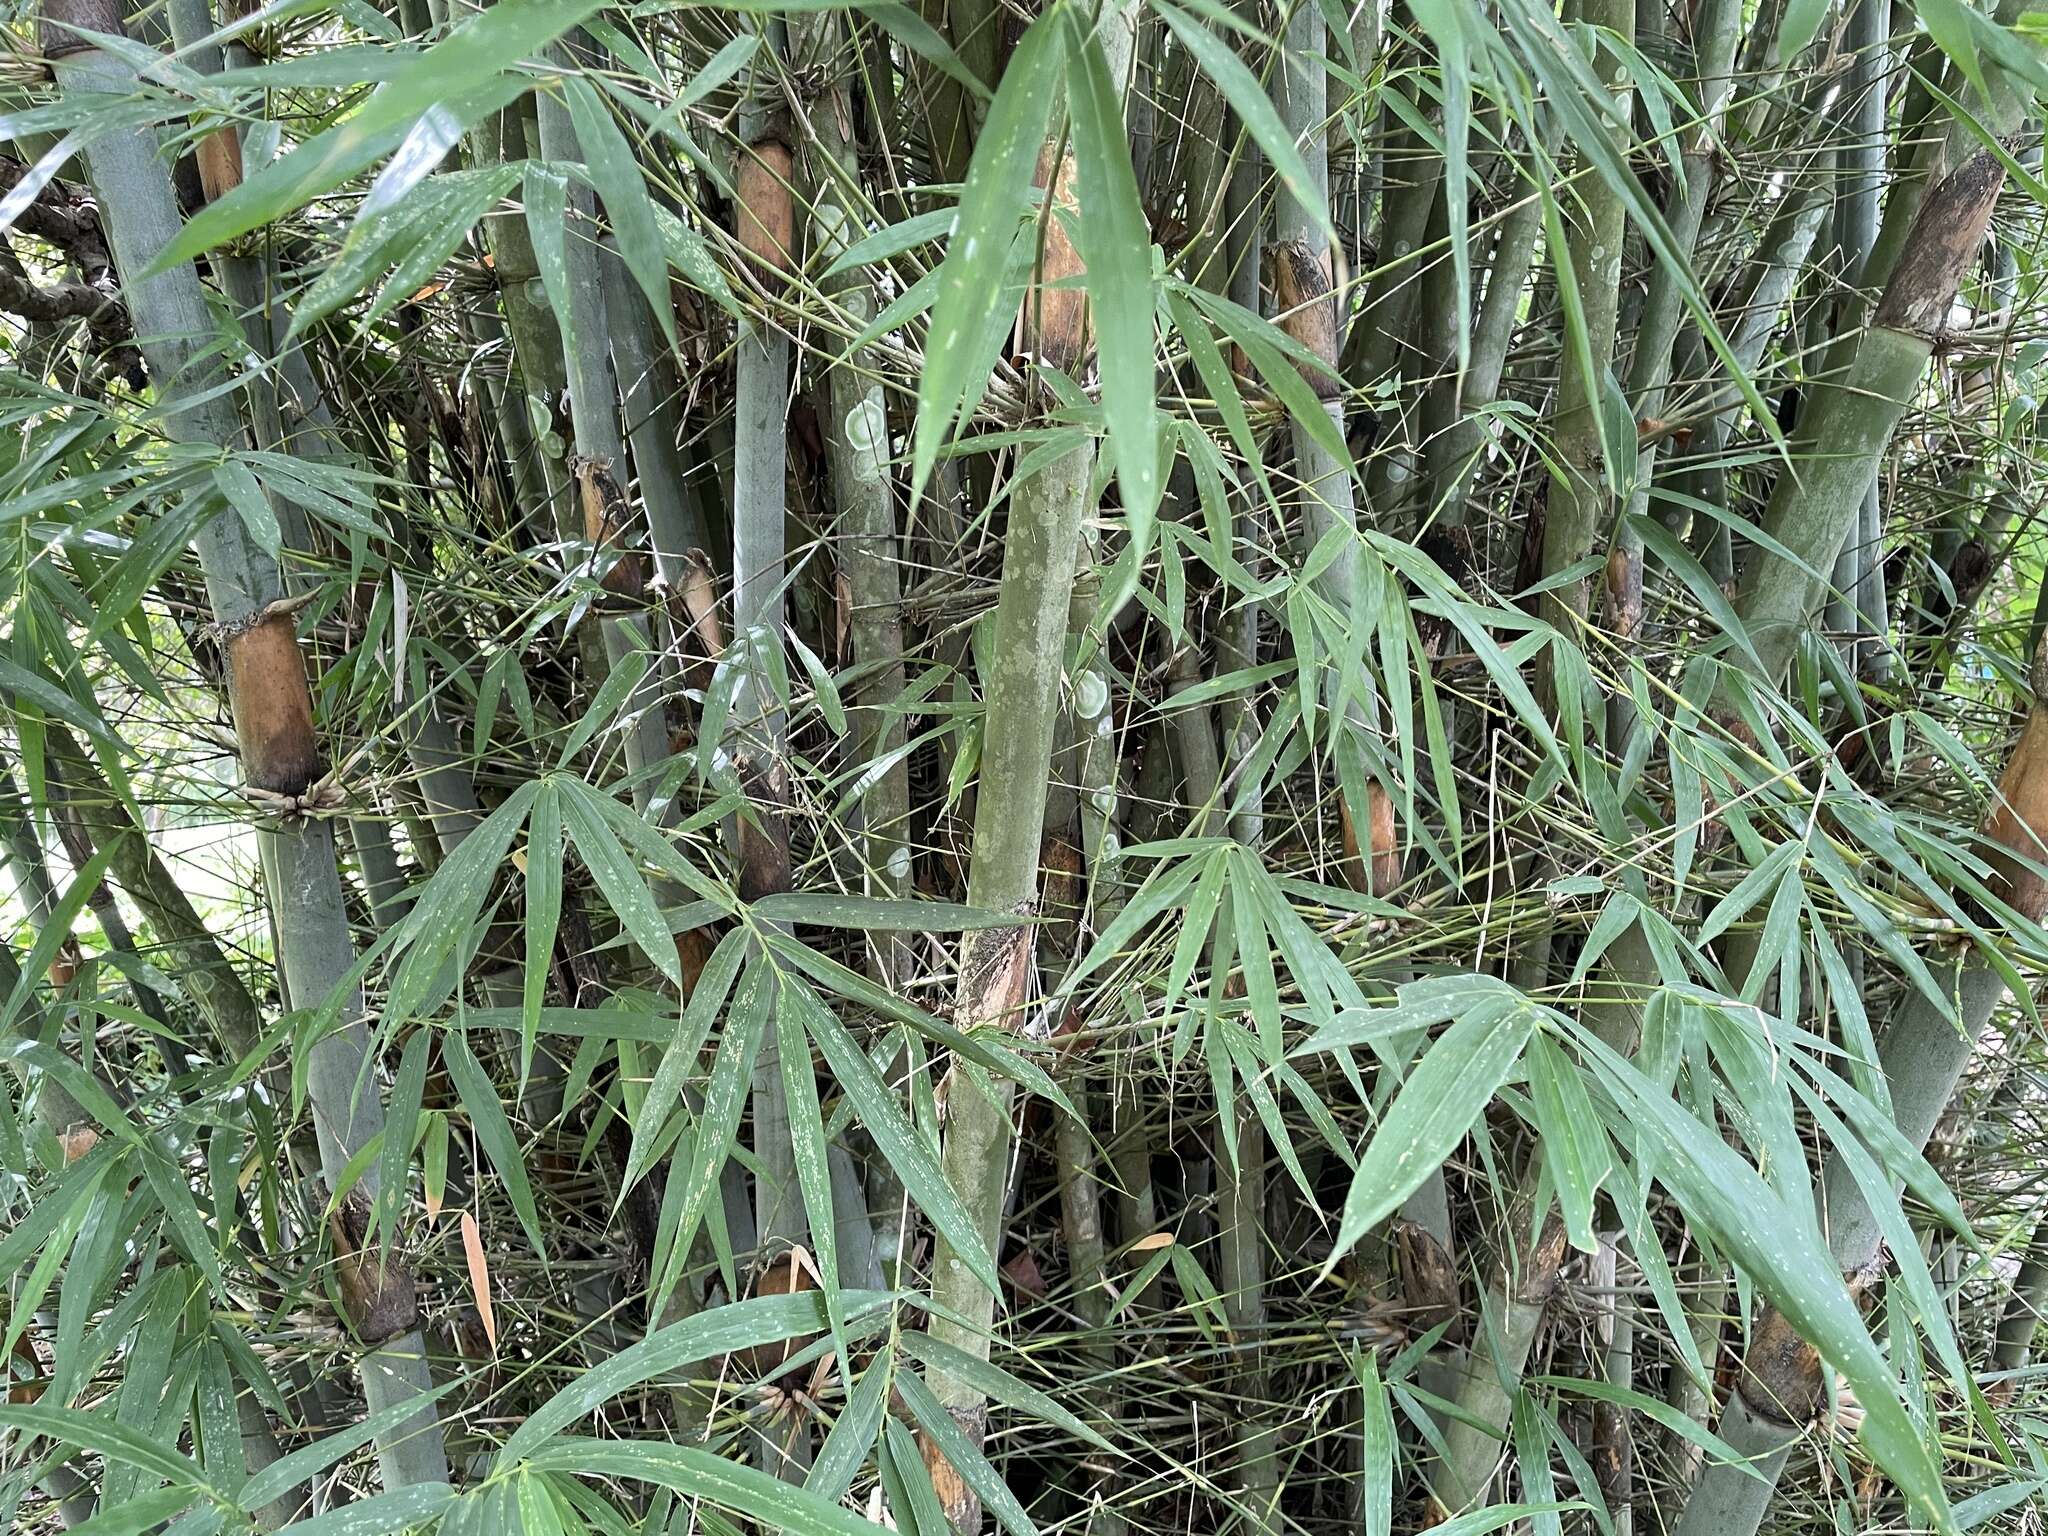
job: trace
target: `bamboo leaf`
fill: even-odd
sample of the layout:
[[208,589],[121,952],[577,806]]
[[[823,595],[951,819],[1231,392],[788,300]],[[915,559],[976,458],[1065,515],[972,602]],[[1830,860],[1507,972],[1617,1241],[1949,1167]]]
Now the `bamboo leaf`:
[[525,952],[520,1051],[520,1090],[523,1095],[531,1067],[562,908],[563,833],[559,792],[551,782],[545,782],[533,802],[527,827]]
[[524,1155],[503,1110],[497,1090],[474,1055],[460,1026],[444,1032],[442,1058],[458,1097],[494,1169],[504,1184],[522,1227],[537,1254],[546,1262],[546,1245],[534,1197],[526,1175]]
[[1381,1377],[1377,1356],[1369,1352],[1361,1354],[1355,1363],[1362,1396],[1361,1413],[1362,1463],[1365,1487],[1361,1503],[1365,1536],[1391,1536],[1393,1480],[1397,1447],[1387,1389]]
[[[637,1386],[667,1377],[692,1364],[818,1332],[827,1325],[823,1298],[814,1291],[746,1298],[666,1326],[587,1371],[542,1403],[508,1438],[499,1456],[505,1466],[527,1463],[575,1470],[566,1459],[573,1448],[588,1449],[598,1442],[551,1443],[560,1433]],[[881,1293],[849,1291],[841,1296],[850,1316],[861,1316],[887,1304],[890,1298]]]
[[637,159],[595,89],[583,78],[570,76],[562,84],[590,184],[602,202],[623,263],[644,294],[658,324],[672,348],[677,344],[674,309],[669,290],[666,248]]
[[768,1022],[763,968],[756,963],[746,971],[732,1005],[696,1119],[689,1159],[679,1161],[680,1179],[673,1172],[667,1201],[675,1201],[676,1220],[662,1248],[666,1255],[655,1290],[657,1307],[671,1292],[705,1212],[717,1188],[718,1176],[733,1146],[752,1075]]
[[901,1337],[901,1350],[929,1368],[941,1370],[953,1379],[970,1384],[990,1400],[1030,1414],[1103,1451],[1113,1452],[1112,1444],[1045,1393],[1031,1387],[992,1362],[960,1350],[929,1333],[905,1332]]
[[386,1405],[353,1424],[284,1455],[253,1475],[237,1493],[237,1502],[242,1510],[254,1512],[401,1424],[454,1389],[460,1383],[451,1381],[431,1390],[424,1398],[414,1397]]
[[378,1173],[377,1201],[372,1237],[388,1250],[400,1211],[404,1208],[412,1152],[416,1137],[431,1046],[431,1034],[425,1029],[416,1029],[406,1043],[388,1101]]
[[1721,1138],[1678,1107],[1587,1030],[1574,1030],[1623,1112],[1658,1153],[1655,1174],[1720,1248],[1731,1255],[1787,1318],[1853,1388],[1865,1412],[1861,1438],[1925,1521],[1941,1531],[1954,1529],[1937,1465],[1897,1395],[1892,1372],[1870,1337],[1811,1220],[1795,1214]]
[[1335,244],[1339,237],[1319,188],[1291,134],[1287,131],[1264,86],[1229,47],[1209,30],[1164,0],[1152,0],[1152,5],[1196,63],[1221,92],[1235,116],[1263,152],[1288,195],[1305,210],[1328,240]]
[[[786,1007],[798,1014],[885,1162],[959,1257],[992,1293],[1000,1290],[1001,1282],[977,1223],[946,1177],[927,1144],[911,1124],[899,1100],[874,1065],[832,1013],[809,987],[794,977],[785,977],[782,989]],[[977,1091],[963,1085],[960,1091]]]
[[876,1444],[877,1435],[883,1427],[895,1370],[894,1354],[885,1350],[868,1363],[815,1459],[805,1482],[806,1490],[828,1500],[843,1499],[861,1465]]
[[57,1445],[86,1449],[182,1488],[219,1496],[196,1462],[101,1414],[38,1404],[0,1403],[0,1425],[47,1438]]
[[1402,1086],[1360,1157],[1325,1274],[1374,1226],[1395,1210],[1435,1171],[1466,1134],[1513,1069],[1533,1029],[1536,1015],[1525,1005],[1515,1002],[1464,1016],[1434,1042]]
[[1569,1242],[1583,1252],[1595,1252],[1599,1241],[1593,1225],[1595,1197],[1611,1163],[1607,1137],[1575,1066],[1540,1030],[1530,1041],[1525,1060],[1530,1098],[1541,1139],[1542,1156],[1559,1199]]
[[1015,48],[980,133],[961,196],[958,218],[938,275],[938,290],[918,391],[918,412],[913,437],[912,496],[921,496],[943,442],[951,432],[973,377],[986,372],[993,355],[984,341],[1003,301],[1005,278],[1050,110],[1053,75],[1064,21],[1056,8],[1033,23]]
[[298,1536],[384,1536],[426,1525],[457,1501],[455,1490],[444,1482],[429,1482],[410,1485],[364,1498],[293,1523],[289,1528]]
[[644,954],[680,989],[684,980],[670,929],[648,884],[613,834],[607,817],[590,803],[601,794],[576,780],[562,778],[563,821],[570,838],[603,895]]
[[1151,240],[1131,160],[1118,83],[1111,80],[1099,37],[1077,12],[1068,10],[1067,94],[1074,135],[1080,212],[1078,232],[1102,381],[1102,405],[1136,562],[1142,562],[1149,545],[1161,491],[1155,388]]
[[956,1473],[971,1487],[982,1504],[1012,1536],[1037,1536],[1037,1529],[1004,1480],[917,1374],[905,1371],[896,1377],[897,1390],[926,1436],[939,1450]]
[[566,1439],[535,1453],[529,1464],[586,1477],[623,1478],[656,1483],[682,1495],[763,1522],[766,1526],[798,1536],[889,1536],[886,1529],[763,1472],[696,1447],[648,1443]]

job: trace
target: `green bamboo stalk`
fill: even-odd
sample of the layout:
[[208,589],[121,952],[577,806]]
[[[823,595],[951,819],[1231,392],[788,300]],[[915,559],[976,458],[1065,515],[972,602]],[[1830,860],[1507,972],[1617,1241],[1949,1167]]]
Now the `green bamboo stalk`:
[[[1607,464],[1602,430],[1605,382],[1615,356],[1623,257],[1628,221],[1622,190],[1596,173],[1579,179],[1579,212],[1569,223],[1567,243],[1590,360],[1571,356],[1561,363],[1552,448],[1559,469],[1549,488],[1544,518],[1540,575],[1546,582],[1582,564],[1607,534],[1617,467]],[[1590,612],[1591,577],[1583,573],[1546,589],[1539,606],[1540,614],[1570,640]],[[1586,27],[1613,32],[1624,46],[1632,40],[1635,21],[1634,0],[1577,0],[1577,17]],[[1632,91],[1627,73],[1610,54],[1598,68],[1613,70],[1614,120],[1628,121]],[[1550,702],[1552,683],[1547,650],[1539,667],[1539,692]]]
[[[505,390],[506,411],[531,420],[536,405],[542,420],[548,419],[567,386],[567,369],[560,331],[545,294],[530,233],[523,211],[489,213],[482,222],[515,366]],[[565,454],[527,432],[535,453],[522,467],[523,509],[544,526],[573,539],[582,532],[573,504]],[[494,137],[500,163],[517,164],[529,157],[529,133],[538,138],[530,101],[524,99],[499,114]]]
[[[835,502],[841,518],[841,556],[851,603],[848,625],[861,678],[857,698],[861,713],[854,760],[871,765],[860,806],[864,877],[872,894],[901,899],[911,891],[910,789],[904,717],[893,709],[906,687],[900,554],[892,483],[887,470],[889,427],[882,386],[861,352],[841,356],[827,372],[827,443]],[[858,148],[846,129],[852,111],[843,83],[836,86],[811,115],[815,135],[808,146],[816,162],[811,211],[815,259],[830,263],[849,246],[857,226]],[[864,330],[879,308],[874,286],[863,270],[854,267],[826,284],[826,294],[842,309],[849,329]],[[900,934],[870,936],[869,961],[877,980],[893,987],[908,978],[910,947]],[[805,32],[799,57],[828,57],[842,38],[841,23],[827,21]]]
[[[1264,1124],[1245,1102],[1220,1103],[1210,1156],[1215,1178],[1220,1290],[1234,1345],[1229,1364],[1230,1426],[1235,1462],[1232,1479],[1224,1490],[1239,1530],[1265,1536],[1280,1529],[1279,1429],[1269,1409],[1270,1380],[1266,1360],[1266,1167],[1270,1155]],[[1219,804],[1223,771],[1208,706],[1170,703],[1171,719],[1186,780],[1186,803],[1193,809],[1185,835],[1204,837],[1223,816]],[[1183,653],[1169,686],[1169,697],[1188,692],[1203,680],[1191,653]],[[1221,960],[1221,943],[1212,937],[1211,964]],[[1219,915],[1215,932],[1226,932],[1225,920]]]
[[410,911],[413,904],[408,883],[399,865],[388,822],[379,815],[353,817],[349,823],[351,843],[356,853],[357,871],[374,920],[380,932],[390,932]]
[[[2048,1304],[2048,1230],[2038,1223],[2029,1239],[1996,1334],[1990,1365],[1991,1373],[2013,1373],[2025,1368],[2032,1354],[2032,1346]],[[2010,1384],[1994,1382],[1989,1390],[1995,1395],[2009,1399],[2014,1389]]]
[[[1653,423],[1663,416],[1677,338],[1684,315],[1684,285],[1700,235],[1715,179],[1716,151],[1737,83],[1732,72],[1744,9],[1738,0],[1709,0],[1694,18],[1696,75],[1702,106],[1697,127],[1690,130],[1665,220],[1677,265],[1657,263],[1636,330],[1625,389],[1637,423]],[[1640,442],[1628,506],[1616,524],[1604,577],[1603,629],[1623,653],[1637,643],[1641,626],[1644,548],[1640,520],[1647,514],[1663,434],[1651,430]],[[1634,700],[1630,689],[1617,687],[1608,700],[1610,750],[1620,752],[1634,721]]]
[[[189,262],[138,279],[181,226],[177,203],[152,132],[123,129],[94,140],[86,158],[138,329],[170,434],[180,440],[229,449],[242,439],[230,397],[206,387],[211,328],[205,297]],[[209,597],[230,654],[230,689],[247,778],[255,789],[286,798],[315,794],[320,776],[302,660],[290,619],[271,608],[284,595],[276,563],[255,546],[239,517],[215,517],[196,536]],[[276,907],[286,985],[297,998],[326,1000],[348,978],[356,959],[342,902],[332,823],[302,812],[288,812],[258,836]],[[365,1398],[373,1413],[411,1401],[431,1389],[410,1278],[389,1255],[379,1265],[360,1258],[367,1225],[350,1228],[349,1212],[365,1217],[376,1196],[374,1167],[359,1178],[340,1222],[352,1324],[369,1347],[359,1361]],[[381,1131],[382,1107],[375,1090],[364,1091],[369,1046],[361,995],[350,987],[341,997],[340,1023],[306,1054],[306,1078],[327,1181],[335,1189],[355,1155]],[[44,48],[64,92],[122,94],[140,88],[133,68],[82,38],[79,29],[118,35],[123,24],[117,0],[50,0],[44,7]],[[439,1417],[429,1404],[378,1438],[379,1462],[388,1488],[447,1480]]]
[[1818,605],[1821,585],[1808,571],[1832,571],[1836,555],[1859,520],[1879,463],[1928,363],[1965,270],[1975,257],[2004,179],[2004,164],[1988,151],[1979,151],[1931,188],[1888,286],[1838,384],[1818,392],[1798,439],[1819,449],[1793,473],[1781,473],[1763,518],[1763,532],[1780,541],[1806,568],[1782,558],[1756,559],[1737,605],[1767,682],[1781,677]]
[[[957,183],[964,180],[985,111],[985,99],[971,92],[962,82],[935,67],[914,58],[909,71],[912,99],[920,106],[933,167],[938,180]],[[992,89],[998,77],[1002,42],[1000,9],[988,0],[918,0],[918,12],[949,43],[956,57],[971,75]]]
[[[907,687],[900,553],[894,494],[888,469],[889,427],[882,387],[864,351],[836,359],[824,380],[826,440],[839,526],[839,548],[850,608],[847,621],[857,673],[854,757],[864,768],[859,813],[863,882],[870,895],[902,900],[912,893],[911,794],[905,718],[895,707]],[[813,132],[807,154],[813,258],[831,264],[848,248],[858,228],[859,147],[851,137],[852,103],[847,85],[836,78],[811,113]],[[885,1161],[875,1156],[866,1161],[866,1206],[875,1218],[871,1241],[885,1274],[895,1278],[905,1256],[904,1191]],[[852,268],[823,284],[851,331],[865,330],[880,307],[874,285],[861,268]],[[911,976],[915,956],[906,934],[870,933],[866,948],[870,973],[884,988],[899,989]],[[829,60],[844,43],[844,22],[822,16],[794,33],[792,47],[803,61]]]
[[[28,807],[18,798],[10,773],[0,780],[0,845],[5,847],[7,867],[32,928],[39,937],[51,924],[57,899],[39,829]],[[36,1094],[38,1117],[45,1128],[69,1154],[69,1138],[80,1130],[91,1131],[93,1117],[55,1077],[44,1077]],[[49,1040],[53,1024],[38,1020],[31,1025],[29,1034]],[[26,1075],[18,1061],[9,1064],[18,1075]],[[57,966],[51,966],[51,981],[58,980]],[[13,966],[11,951],[6,955],[10,970]],[[19,976],[8,977],[10,989]]]
[[1436,379],[1424,400],[1425,477],[1425,515],[1452,529],[1466,526],[1470,518],[1469,493],[1490,438],[1482,411],[1497,400],[1509,349],[1517,325],[1524,286],[1542,228],[1542,201],[1533,195],[1523,195],[1502,218],[1485,271],[1485,285],[1471,329],[1468,366],[1461,382],[1453,373]]
[[[767,648],[782,646],[787,565],[786,533],[787,421],[791,401],[790,340],[766,309],[741,319],[736,347],[733,480],[733,622],[743,658],[728,725],[727,751],[747,804],[732,826],[740,897],[751,900],[789,889],[787,722],[765,659]],[[747,77],[738,123],[736,233],[765,292],[777,295],[796,258],[792,157],[771,71],[785,67],[787,32],[780,20],[764,17],[760,58]],[[775,1024],[771,1015],[753,1074],[751,1104],[756,1170],[754,1213],[759,1272],[809,1242],[809,1225],[798,1177]],[[765,1463],[780,1476],[799,1482],[810,1459],[809,1431],[801,1429],[777,1444],[759,1436]]]
[[[614,365],[624,399],[626,436],[630,447],[636,488],[647,519],[650,551],[658,580],[670,595],[683,592],[689,579],[691,554],[708,548],[712,537],[684,475],[684,464],[677,445],[682,426],[678,384],[670,354],[656,329],[652,310],[626,285],[620,303],[607,309]],[[608,237],[605,249],[613,265],[620,260]]]
[[[1441,217],[1443,156],[1428,152],[1427,142],[1406,114],[1396,114],[1389,105],[1383,108],[1388,152],[1380,162],[1380,212],[1374,270],[1366,282],[1358,316],[1343,350],[1342,369],[1345,379],[1369,390],[1390,375],[1410,351],[1409,325],[1419,306],[1421,284],[1416,255],[1425,247],[1432,218]],[[1314,77],[1309,87],[1322,97],[1326,92],[1325,75],[1311,59],[1297,54],[1292,21],[1284,49],[1294,62],[1285,88],[1294,93],[1296,78]],[[1416,76],[1406,75],[1392,89],[1404,96],[1409,112],[1426,120],[1432,116],[1433,104],[1415,84]],[[1300,142],[1311,127],[1308,121],[1287,115],[1287,125]],[[1327,130],[1320,110],[1311,126],[1320,143]],[[1282,220],[1279,238],[1288,238],[1288,225]],[[1393,168],[1398,154],[1399,180]]]
[[[631,517],[622,491],[627,477],[626,445],[619,423],[619,395],[605,339],[613,335],[601,246],[595,238],[568,239],[565,258],[571,326],[580,343],[565,359],[575,448],[568,465],[582,513],[582,533],[598,559],[617,557],[603,584],[629,609],[644,599],[644,570],[637,555],[618,548]],[[668,743],[646,615],[613,606],[600,617],[599,630],[608,667],[622,666],[636,657],[649,657],[646,675],[627,702],[624,744],[635,806],[643,815],[670,809],[653,805],[654,775],[668,756]],[[538,92],[538,130],[543,153],[556,162],[580,162],[583,156],[568,109],[558,92]],[[579,180],[569,184],[569,208],[595,235],[597,196]],[[570,58],[575,35],[549,52],[557,64]],[[619,294],[618,305],[642,303],[638,293]]]
[[[968,890],[969,905],[986,912],[1029,917],[1036,903],[1040,844],[1054,740],[1073,562],[1092,474],[1093,443],[1079,445],[1026,479],[1014,492],[983,697],[984,737]],[[1004,1080],[981,1081],[957,1071],[949,1074],[942,1168],[976,1220],[989,1253],[998,1247],[1011,1136],[1011,1086]],[[961,1025],[1018,1028],[1031,990],[1033,929],[1021,924],[973,931],[963,940],[956,1017]],[[995,1297],[940,1236],[933,1261],[934,1337],[982,1359],[989,1351]],[[948,1519],[962,1536],[977,1530],[980,1505],[970,1486],[928,1440],[925,1456]],[[987,1404],[977,1384],[933,1369],[929,1385],[961,1430],[978,1447],[985,1433]]]
[[[754,648],[781,644],[784,562],[785,419],[789,400],[788,338],[763,320],[745,327],[738,350],[734,541],[735,628]],[[789,887],[786,811],[789,791],[783,754],[785,721],[763,663],[750,659],[744,689],[735,691],[733,757],[748,795],[748,815],[738,831],[741,895],[752,900]],[[800,1240],[806,1230],[772,1029],[756,1068],[753,1107],[758,1172],[757,1236],[764,1249]]]

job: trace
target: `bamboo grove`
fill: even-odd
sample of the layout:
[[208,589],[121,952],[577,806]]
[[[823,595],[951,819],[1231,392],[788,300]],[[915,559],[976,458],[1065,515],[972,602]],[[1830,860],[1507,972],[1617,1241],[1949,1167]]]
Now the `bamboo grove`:
[[0,11],[0,828],[9,902],[0,954],[0,1508],[22,1533],[1083,1533],[2036,1531],[2048,1503],[2048,1371],[2032,1359],[2048,1285],[2048,1061],[2035,1000],[2048,965],[2048,570],[2041,0],[853,0],[13,0]]

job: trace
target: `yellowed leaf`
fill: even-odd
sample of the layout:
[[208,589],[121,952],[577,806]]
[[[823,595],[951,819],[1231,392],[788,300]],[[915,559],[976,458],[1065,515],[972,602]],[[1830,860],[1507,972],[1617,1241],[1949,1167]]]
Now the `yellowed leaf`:
[[478,1225],[471,1211],[464,1209],[460,1216],[460,1227],[470,1281],[484,1329],[494,1354],[497,1347],[497,1334],[490,1291],[490,1280],[486,1256]]
[[1132,1252],[1149,1252],[1172,1245],[1175,1240],[1173,1234],[1166,1232],[1154,1232],[1136,1240],[1129,1246]]

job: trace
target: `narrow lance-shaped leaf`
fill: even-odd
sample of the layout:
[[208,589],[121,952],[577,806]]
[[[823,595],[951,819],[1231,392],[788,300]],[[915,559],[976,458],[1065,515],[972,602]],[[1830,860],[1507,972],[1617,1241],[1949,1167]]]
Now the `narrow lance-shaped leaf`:
[[993,355],[982,355],[979,343],[1002,301],[1006,273],[1022,215],[1028,204],[1033,172],[1050,111],[1054,73],[1063,43],[1061,13],[1057,5],[1031,25],[1012,55],[979,137],[962,192],[959,213],[938,278],[939,286],[918,387],[918,411],[913,439],[913,497],[920,496],[974,374],[987,369]]
[[1483,1007],[1459,1020],[1439,1037],[1404,1083],[1360,1156],[1326,1272],[1371,1228],[1393,1212],[1433,1174],[1462,1139],[1512,1071],[1534,1026],[1536,1013],[1524,1003],[1512,1002]]

